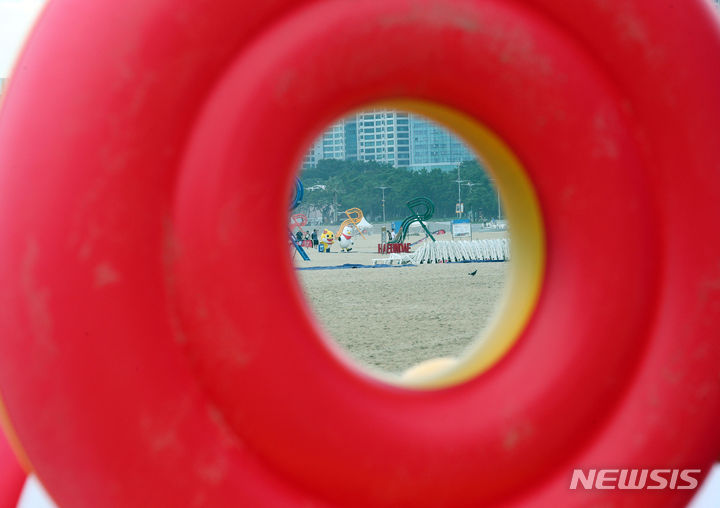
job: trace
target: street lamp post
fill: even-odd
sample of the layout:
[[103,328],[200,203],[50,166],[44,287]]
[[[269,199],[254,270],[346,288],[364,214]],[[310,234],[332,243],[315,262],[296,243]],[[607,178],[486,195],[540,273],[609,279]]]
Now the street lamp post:
[[334,219],[333,222],[335,223],[339,222],[337,218],[339,205],[337,198],[337,190],[334,191],[333,206],[333,215]]
[[[469,192],[470,192],[473,186],[476,185],[477,185],[477,183],[469,181],[463,184],[469,187]],[[470,216],[471,220],[475,220],[477,219],[473,219],[472,212],[472,208],[470,213],[471,217]]]
[[459,179],[455,181],[458,183],[458,206],[457,208],[458,218],[462,217],[462,211],[461,205],[462,207],[461,194],[461,185],[465,183],[467,181]]
[[390,189],[390,187],[384,186],[376,187],[376,188],[382,190],[382,204],[383,220],[383,224],[386,220],[385,207],[385,191],[386,189]]
[[458,185],[458,201],[456,209],[456,212],[459,218],[463,217],[462,216],[462,212],[461,189],[461,185],[466,182],[465,180],[461,180],[460,177],[460,166],[459,164],[457,168],[458,172],[458,177],[456,181],[455,181]]
[[497,217],[500,221],[502,217],[501,212],[501,202],[500,197],[499,188],[496,181],[490,178],[490,182],[493,187],[495,187],[497,199]]

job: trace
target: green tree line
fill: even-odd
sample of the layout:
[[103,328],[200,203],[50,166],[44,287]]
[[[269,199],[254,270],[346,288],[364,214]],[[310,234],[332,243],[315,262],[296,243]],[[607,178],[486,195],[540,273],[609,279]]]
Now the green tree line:
[[[455,208],[458,198],[458,172],[437,169],[416,171],[370,161],[320,160],[316,168],[306,169],[300,177],[306,189],[302,208],[312,206],[320,208],[327,220],[332,220],[334,207],[340,212],[355,207],[362,209],[369,221],[382,219],[382,193],[379,187],[389,187],[385,191],[385,214],[388,221],[401,219],[410,214],[405,203],[414,197],[428,197],[435,205],[434,219],[455,217]],[[466,181],[460,186],[461,195],[467,217],[471,217],[476,221],[486,221],[498,217],[498,206],[496,190],[483,167],[475,160],[460,164],[460,179]],[[309,190],[316,185],[324,185],[325,189]]]

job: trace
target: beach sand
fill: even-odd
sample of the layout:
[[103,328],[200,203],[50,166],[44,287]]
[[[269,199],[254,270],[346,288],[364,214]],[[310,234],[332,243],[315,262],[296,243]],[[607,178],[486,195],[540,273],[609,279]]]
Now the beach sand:
[[[350,356],[362,365],[396,373],[429,358],[460,355],[484,327],[494,312],[504,287],[508,263],[453,263],[384,268],[370,268],[319,270],[297,270],[298,279],[322,327]],[[330,266],[349,264],[371,265],[373,259],[388,256],[376,253],[380,235],[378,226],[366,239],[356,235],[354,251],[341,254],[336,243],[328,254],[307,249],[312,261],[306,262],[295,256],[295,267],[300,268]],[[508,233],[476,233],[472,236],[474,240],[503,236]],[[451,235],[438,236],[438,240],[452,240]],[[417,241],[424,236],[410,236],[409,242]],[[443,226],[432,223],[433,231]],[[475,277],[468,274],[477,269]],[[335,232],[338,227],[328,228]]]

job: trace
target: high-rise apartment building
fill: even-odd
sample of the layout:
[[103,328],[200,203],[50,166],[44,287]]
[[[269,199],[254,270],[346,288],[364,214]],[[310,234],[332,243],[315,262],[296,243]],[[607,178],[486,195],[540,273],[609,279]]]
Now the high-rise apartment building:
[[311,168],[316,166],[318,161],[324,158],[323,156],[322,145],[323,137],[319,137],[311,146],[304,155],[302,163],[302,169],[306,169]]
[[453,169],[461,162],[473,159],[472,153],[465,144],[444,128],[423,117],[405,112],[383,109],[372,109],[357,113],[333,124],[321,135],[309,149],[303,161],[303,168],[314,167],[320,159],[332,159],[374,161],[391,164],[395,167],[404,167],[416,169],[428,168]]
[[303,169],[316,166],[319,160],[324,159],[357,160],[357,124],[355,115],[342,119],[334,123],[311,145],[303,159],[302,165]]
[[346,160],[358,160],[358,151],[357,116],[353,114],[353,116],[346,118],[344,123],[345,137],[345,142]]
[[410,163],[410,115],[405,112],[400,112],[389,110],[375,109],[361,112],[356,114],[357,138],[357,160],[374,161],[391,164],[396,167],[408,167]]
[[448,130],[424,117],[411,114],[410,129],[411,156],[410,169],[436,169],[451,170],[456,168],[459,163],[475,159],[471,150],[456,136]]
[[346,157],[345,119],[343,119],[333,124],[325,131],[321,137],[323,158],[332,159],[345,159]]

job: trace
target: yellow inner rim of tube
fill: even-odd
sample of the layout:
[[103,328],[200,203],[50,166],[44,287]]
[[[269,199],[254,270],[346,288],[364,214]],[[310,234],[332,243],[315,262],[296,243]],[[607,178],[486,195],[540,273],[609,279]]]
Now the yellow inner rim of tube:
[[18,460],[18,462],[24,471],[28,474],[34,470],[17,436],[2,399],[2,395],[0,393],[0,432],[4,433],[10,447]]
[[458,361],[428,361],[427,367],[416,374],[400,377],[384,374],[379,375],[384,381],[409,388],[426,389],[437,389],[461,383],[486,371],[508,352],[526,326],[536,305],[543,281],[546,255],[544,230],[540,208],[533,186],[519,161],[501,139],[486,127],[471,117],[452,109],[428,102],[400,100],[372,105],[375,107],[407,111],[423,115],[443,124],[462,137],[485,161],[503,199],[504,211],[509,224],[510,241],[512,248],[506,286],[497,311],[483,332]]

